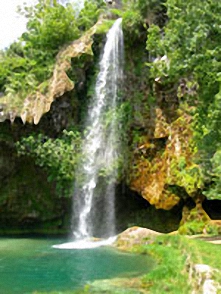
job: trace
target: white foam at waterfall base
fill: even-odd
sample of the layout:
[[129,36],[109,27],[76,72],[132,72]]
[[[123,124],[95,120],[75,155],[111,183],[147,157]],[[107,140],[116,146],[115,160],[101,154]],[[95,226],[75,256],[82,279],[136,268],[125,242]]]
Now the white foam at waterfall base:
[[52,247],[58,249],[92,249],[104,246],[108,246],[112,245],[115,241],[117,237],[115,236],[114,236],[107,239],[95,241],[90,239],[85,239],[77,241],[69,242],[57,245],[53,245]]

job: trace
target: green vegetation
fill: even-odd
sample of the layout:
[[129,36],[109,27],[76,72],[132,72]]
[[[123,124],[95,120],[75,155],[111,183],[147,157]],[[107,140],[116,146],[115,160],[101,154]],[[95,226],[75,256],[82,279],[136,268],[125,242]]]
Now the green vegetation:
[[[186,266],[187,252],[183,252],[183,243],[187,240],[183,239],[181,242],[181,237],[178,236],[174,237],[159,237],[155,240],[153,244],[142,247],[137,250],[143,254],[150,254],[157,260],[158,264],[155,269],[148,274],[142,278],[143,286],[145,288],[150,289],[150,293],[163,293],[163,292],[176,294],[179,293],[185,294],[190,292],[190,286],[187,281],[188,281],[188,273],[185,268]],[[188,245],[185,249],[186,251],[189,246],[189,243]]]
[[[221,134],[219,124],[221,117],[220,99],[221,95],[220,79],[221,65],[221,49],[219,41],[221,36],[221,27],[220,22],[221,4],[214,0],[209,1],[191,0],[184,2],[176,0],[123,0],[120,8],[107,9],[102,0],[87,0],[84,7],[80,12],[71,4],[60,5],[58,1],[40,0],[34,7],[25,6],[19,10],[28,18],[27,31],[18,40],[0,54],[0,90],[12,106],[10,116],[25,100],[29,106],[23,109],[24,121],[32,121],[26,118],[26,110],[31,118],[32,109],[27,98],[39,99],[40,103],[33,103],[35,108],[33,112],[38,113],[42,100],[48,98],[37,96],[33,98],[32,93],[38,90],[40,94],[47,92],[50,78],[56,63],[56,55],[69,44],[83,36],[100,18],[106,19],[91,38],[94,60],[87,53],[70,61],[72,68],[66,67],[68,76],[75,84],[74,95],[70,96],[72,106],[76,114],[75,123],[69,122],[59,129],[65,131],[47,138],[40,129],[19,137],[16,147],[19,155],[31,157],[33,161],[47,172],[47,180],[55,182],[60,195],[71,195],[72,183],[80,175],[76,175],[76,167],[81,154],[81,141],[84,136],[82,122],[89,99],[94,94],[92,90],[97,73],[97,66],[104,36],[97,36],[105,33],[116,17],[122,17],[125,40],[125,86],[121,94],[122,102],[117,113],[108,112],[103,123],[108,128],[114,116],[118,118],[120,136],[124,144],[122,154],[118,161],[102,170],[100,174],[103,179],[110,180],[113,173],[118,173],[118,181],[123,181],[143,195],[150,187],[155,187],[156,181],[161,182],[162,193],[157,196],[153,195],[159,202],[150,202],[163,208],[173,207],[181,198],[185,201],[189,196],[196,202],[205,199],[221,199]],[[192,218],[190,223],[183,226],[182,230],[189,233],[200,232],[205,226],[199,222],[194,222]],[[50,103],[44,103],[45,110],[39,113],[39,117],[50,109]],[[69,125],[80,132],[72,131]],[[62,81],[66,73],[60,76]],[[197,218],[198,211],[193,217]]]
[[175,94],[179,99],[180,107],[186,110],[193,118],[192,126],[194,139],[193,143],[197,152],[195,158],[195,162],[200,165],[200,172],[203,176],[204,186],[208,187],[203,191],[209,199],[220,199],[220,170],[218,166],[220,165],[219,155],[220,151],[220,131],[219,124],[221,112],[219,107],[220,93],[220,73],[221,69],[220,56],[221,49],[219,41],[221,34],[219,17],[221,10],[221,4],[214,1],[195,1],[191,0],[183,2],[181,1],[167,0],[166,4],[168,21],[163,28],[157,25],[151,25],[148,31],[147,49],[155,61],[148,64],[150,68],[151,76],[164,89],[176,88]]
[[[191,292],[191,288],[197,290],[196,286],[197,282],[194,275],[191,278],[190,274],[191,268],[196,264],[206,264],[215,269],[221,270],[220,264],[219,251],[220,250],[219,245],[210,244],[203,241],[191,239],[177,235],[173,236],[166,235],[164,236],[157,237],[153,244],[141,246],[137,251],[143,254],[150,254],[158,260],[158,265],[155,269],[145,276],[142,279],[144,287],[150,289],[150,293],[155,293],[157,294],[162,292],[174,294],[181,293],[185,294]],[[219,283],[221,282],[220,275],[214,272],[213,279]]]
[[41,135],[43,134],[29,136],[16,143],[17,150],[19,155],[24,155],[32,157],[37,165],[46,169],[48,173],[48,182],[55,181],[58,194],[61,196],[68,196],[71,194],[73,187],[73,181],[75,177],[75,171],[78,161],[80,155],[81,143],[81,136],[79,132],[75,131],[68,131],[64,130],[63,134],[60,138],[54,139]]
[[[207,220],[201,220],[201,221],[197,219],[197,215],[192,215],[192,221],[188,221],[179,227],[179,234],[184,235],[197,235],[202,233],[203,232],[209,235],[215,236],[220,234],[220,230],[219,226],[216,225],[206,221]],[[192,210],[190,214],[191,215],[193,210]]]
[[[116,17],[122,17],[125,40],[125,89],[121,92],[122,102],[116,113],[112,111],[107,112],[103,124],[107,129],[115,116],[118,120],[120,137],[124,144],[122,153],[118,161],[102,170],[100,175],[105,186],[105,180],[111,181],[111,174],[118,172],[118,181],[126,182],[134,190],[140,193],[147,192],[148,187],[153,187],[153,198],[157,198],[161,209],[168,199],[181,198],[184,204],[191,197],[196,204],[201,204],[204,199],[221,199],[221,133],[220,129],[221,113],[221,18],[221,1],[213,1],[191,0],[184,1],[176,0],[122,0],[122,7],[118,9],[111,9],[107,12],[102,0],[87,0],[83,10],[79,13],[71,4],[61,5],[57,1],[41,0],[33,7],[24,7],[19,10],[28,18],[27,31],[7,49],[0,53],[0,91],[9,98],[16,109],[29,94],[40,88],[41,93],[45,93],[56,62],[56,57],[60,50],[80,37],[95,24],[101,15],[106,19],[93,37],[93,45],[94,61],[98,62],[103,40],[98,34],[104,34]],[[94,94],[92,90],[97,73],[96,65],[89,56],[83,55],[75,59],[67,73],[70,79],[76,83],[75,92],[76,103],[71,103],[77,114],[75,124],[71,122],[68,126],[73,126],[51,137],[44,135],[42,129],[25,130],[25,135],[11,136],[6,133],[1,133],[2,141],[7,141],[13,151],[15,141],[16,150],[22,161],[26,157],[44,170],[40,180],[46,172],[48,182],[53,184],[41,189],[47,191],[55,182],[57,194],[61,197],[71,195],[74,180],[83,176],[76,168],[81,156],[81,145],[84,136],[82,118],[89,99]],[[194,280],[189,279],[190,268],[196,264],[206,264],[215,269],[221,270],[220,250],[219,246],[177,235],[157,237],[153,243],[144,239],[144,245],[133,248],[136,253],[153,255],[158,264],[154,270],[139,279],[141,287],[136,289],[155,294],[163,293],[180,294],[190,293],[195,286]],[[203,209],[200,205],[194,209],[186,207],[189,218],[183,218],[179,230],[179,235],[195,235],[203,232],[213,235],[220,233],[220,226],[208,221],[208,216],[200,215]],[[18,180],[25,188],[26,179],[24,179],[21,166],[17,171],[22,174],[13,178],[11,185],[14,198]],[[74,293],[99,293],[88,285],[84,289]],[[4,205],[8,196],[8,191],[3,190],[0,203]],[[33,209],[37,207],[38,196],[33,195]],[[214,272],[213,279],[221,283],[220,275]],[[47,203],[53,203],[53,190]],[[119,289],[112,293],[124,293],[125,289]],[[48,212],[49,220],[54,208]],[[155,196],[160,188],[163,192]],[[40,197],[44,194],[40,189]]]
[[50,0],[40,0],[35,6],[31,7],[25,6],[19,10],[28,18],[27,31],[15,42],[7,49],[0,54],[0,91],[10,96],[13,102],[16,96],[19,101],[25,99],[27,94],[36,90],[37,86],[48,79],[51,75],[54,67],[56,55],[63,46],[77,39],[96,22],[100,14],[103,4],[101,0],[93,1],[89,0],[85,2],[85,7],[78,15],[75,9],[70,3],[65,6],[60,4],[55,0],[52,5]]
[[146,37],[146,29],[154,22],[158,22],[160,14],[162,16],[160,24],[164,22],[164,17],[163,15],[165,11],[165,7],[162,5],[166,0],[147,0],[149,1],[143,0],[122,0],[122,5],[121,9],[111,9],[112,13],[118,16],[123,18],[123,24],[125,36],[126,45],[132,46],[136,42],[142,42]]

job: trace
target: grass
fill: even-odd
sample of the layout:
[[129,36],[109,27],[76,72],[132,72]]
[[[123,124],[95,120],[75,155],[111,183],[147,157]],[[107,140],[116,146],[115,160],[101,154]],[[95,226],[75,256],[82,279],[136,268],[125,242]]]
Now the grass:
[[[161,293],[182,294],[187,294],[192,292],[191,287],[188,266],[191,264],[206,264],[221,271],[221,264],[220,245],[211,244],[201,240],[187,238],[187,237],[178,235],[172,236],[165,235],[163,236],[157,237],[153,244],[141,246],[137,248],[137,252],[154,256],[158,264],[155,269],[142,278],[143,287],[149,289],[150,293],[157,294]],[[219,283],[221,283],[221,277],[219,272],[214,273],[213,279]]]
[[185,269],[185,265],[187,257],[187,255],[180,250],[180,245],[182,242],[180,236],[170,236],[168,239],[168,236],[161,236],[157,237],[153,244],[141,246],[136,249],[137,252],[144,254],[149,254],[153,256],[157,262],[156,268],[142,278],[142,286],[150,291],[148,292],[157,294],[162,293],[185,294],[190,293],[190,286],[187,282],[188,280],[188,274]]

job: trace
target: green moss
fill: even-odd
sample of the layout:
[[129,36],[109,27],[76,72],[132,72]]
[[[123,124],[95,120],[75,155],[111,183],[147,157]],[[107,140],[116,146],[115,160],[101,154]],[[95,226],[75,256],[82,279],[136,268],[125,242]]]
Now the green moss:
[[193,221],[188,221],[182,225],[180,226],[178,230],[181,235],[190,235],[207,234],[211,236],[216,236],[221,233],[221,229],[219,226],[208,221],[204,222],[199,220],[191,220]]
[[98,26],[96,33],[99,34],[106,34],[113,24],[114,22],[114,20],[104,20],[101,25]]
[[[154,294],[165,293],[169,293],[174,294],[181,293],[183,294],[190,293],[193,286],[189,278],[188,265],[191,264],[206,264],[216,269],[221,269],[219,246],[204,242],[204,241],[194,239],[190,239],[183,236],[176,235],[174,236],[164,235],[156,238],[153,244],[146,246],[146,245],[138,247],[135,251],[145,254],[151,254],[158,262],[158,266],[144,277],[143,278],[143,288]],[[220,282],[220,275],[215,275],[213,280]]]
[[183,225],[179,227],[179,233],[183,235],[191,235],[202,234],[204,230],[205,226],[205,223],[201,221],[196,220],[192,220],[194,221],[187,222],[183,224]]

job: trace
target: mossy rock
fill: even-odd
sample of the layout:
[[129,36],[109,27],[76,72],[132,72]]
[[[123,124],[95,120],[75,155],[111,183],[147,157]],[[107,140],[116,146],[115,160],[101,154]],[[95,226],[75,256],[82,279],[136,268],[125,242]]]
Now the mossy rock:
[[135,246],[137,246],[143,244],[149,244],[153,242],[156,237],[157,236],[161,235],[161,233],[151,230],[145,228],[137,227],[132,227],[119,234],[116,241],[114,245],[118,248],[122,250],[126,250],[127,251],[131,249]]

